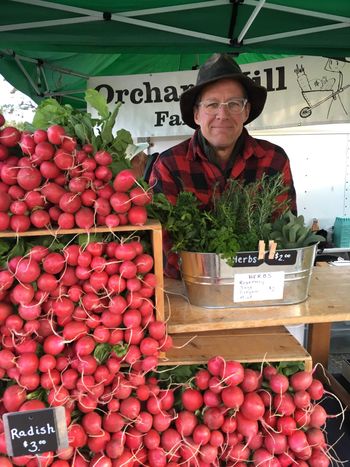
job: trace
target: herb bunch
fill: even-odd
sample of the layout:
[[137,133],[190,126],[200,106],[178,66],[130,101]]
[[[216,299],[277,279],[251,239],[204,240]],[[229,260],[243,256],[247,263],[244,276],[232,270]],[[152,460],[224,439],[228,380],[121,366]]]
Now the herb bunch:
[[271,224],[276,215],[283,214],[288,210],[289,205],[288,201],[279,203],[279,198],[287,189],[284,184],[282,174],[270,177],[266,175],[254,182],[245,184],[238,180],[229,180],[226,190],[219,196],[215,189],[210,209],[202,209],[200,203],[194,194],[190,192],[180,192],[175,205],[171,204],[163,194],[155,195],[154,201],[150,215],[159,219],[170,235],[173,243],[173,250],[177,252],[183,251],[217,253],[231,266],[238,251],[249,251],[256,250],[260,239],[268,240],[268,235],[271,231]]

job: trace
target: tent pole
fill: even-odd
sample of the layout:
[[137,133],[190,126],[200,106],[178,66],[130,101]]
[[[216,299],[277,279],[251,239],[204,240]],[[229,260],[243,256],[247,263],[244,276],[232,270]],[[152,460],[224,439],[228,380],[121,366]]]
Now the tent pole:
[[309,34],[337,29],[346,28],[350,27],[350,23],[339,23],[331,25],[310,28],[297,30],[283,33],[275,34],[253,38],[247,39],[245,41],[245,45],[250,44],[258,43],[263,41],[267,41],[279,39],[283,38],[296,36]]
[[101,15],[101,12],[94,10],[76,7],[67,5],[59,4],[42,0],[9,0],[17,3],[23,3],[29,5],[41,6],[42,7],[74,13],[87,15],[90,16]]
[[[293,7],[289,7],[281,5],[269,3],[266,3],[263,8],[276,10],[294,14],[298,14],[322,19],[331,20],[338,22],[350,22],[350,18],[341,16],[335,15],[314,11],[297,8]],[[254,6],[258,4],[258,0],[245,0],[244,3],[246,5]]]
[[21,70],[22,72],[25,76],[30,84],[35,91],[38,97],[39,96],[42,95],[41,94],[38,87],[36,86],[34,82],[31,78],[27,71],[24,67],[20,60],[16,55],[14,58],[14,59]]
[[40,60],[16,54],[15,52],[10,50],[11,51],[2,50],[1,53],[11,56],[11,57],[15,57],[15,56],[19,58],[23,61],[27,61],[33,63],[38,63],[38,60],[39,61],[41,65],[46,67],[55,71],[61,72],[62,74],[66,74],[86,79],[87,79],[91,78],[87,75],[80,73],[64,68],[55,66],[50,64],[50,63],[43,60]]
[[183,11],[195,9],[200,9],[210,7],[220,6],[229,4],[231,0],[213,0],[211,1],[206,1],[199,3],[194,3],[164,7],[144,9],[132,11],[122,12],[118,13],[119,15],[127,17],[143,16],[144,15],[166,13],[170,13],[179,11]]
[[39,21],[33,22],[21,23],[10,25],[0,26],[0,32],[20,30],[37,28],[41,28],[51,26],[57,26],[71,24],[75,24],[102,20],[103,18],[100,13],[99,17],[94,16],[90,16],[71,18],[56,20]]
[[259,13],[261,9],[264,5],[266,0],[260,0],[253,11],[250,17],[243,28],[237,39],[238,44],[240,44],[245,36],[250,27]]

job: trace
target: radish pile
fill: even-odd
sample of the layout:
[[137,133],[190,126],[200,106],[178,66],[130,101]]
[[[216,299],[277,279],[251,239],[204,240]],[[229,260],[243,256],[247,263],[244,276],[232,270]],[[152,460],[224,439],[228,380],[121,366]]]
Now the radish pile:
[[24,232],[31,228],[52,228],[71,229],[76,227],[87,230],[95,226],[106,226],[112,228],[125,224],[144,225],[147,219],[146,205],[151,202],[151,195],[137,183],[131,170],[125,169],[119,172],[114,179],[111,165],[113,161],[110,153],[104,150],[94,151],[92,144],[79,145],[77,139],[66,135],[64,128],[58,125],[53,125],[46,130],[35,130],[33,134],[20,131],[13,127],[0,128],[0,231],[9,230],[16,232]]

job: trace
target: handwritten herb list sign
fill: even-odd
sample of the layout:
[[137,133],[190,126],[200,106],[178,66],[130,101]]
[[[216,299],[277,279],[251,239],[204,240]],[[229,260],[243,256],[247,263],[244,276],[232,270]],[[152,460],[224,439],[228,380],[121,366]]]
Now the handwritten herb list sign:
[[7,413],[3,415],[6,443],[9,456],[34,455],[38,455],[50,451],[56,451],[60,449],[68,447],[67,427],[65,421],[65,412],[64,407],[56,407],[51,408],[28,411]]

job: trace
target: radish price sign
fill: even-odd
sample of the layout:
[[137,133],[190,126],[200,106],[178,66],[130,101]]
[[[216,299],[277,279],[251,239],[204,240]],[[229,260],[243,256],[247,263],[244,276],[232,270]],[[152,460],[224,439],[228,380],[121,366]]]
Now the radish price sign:
[[68,440],[66,423],[65,418],[65,411],[64,407],[49,408],[29,411],[7,413],[3,415],[4,426],[7,450],[10,456],[37,455],[50,451],[56,451],[60,449],[68,448]]

